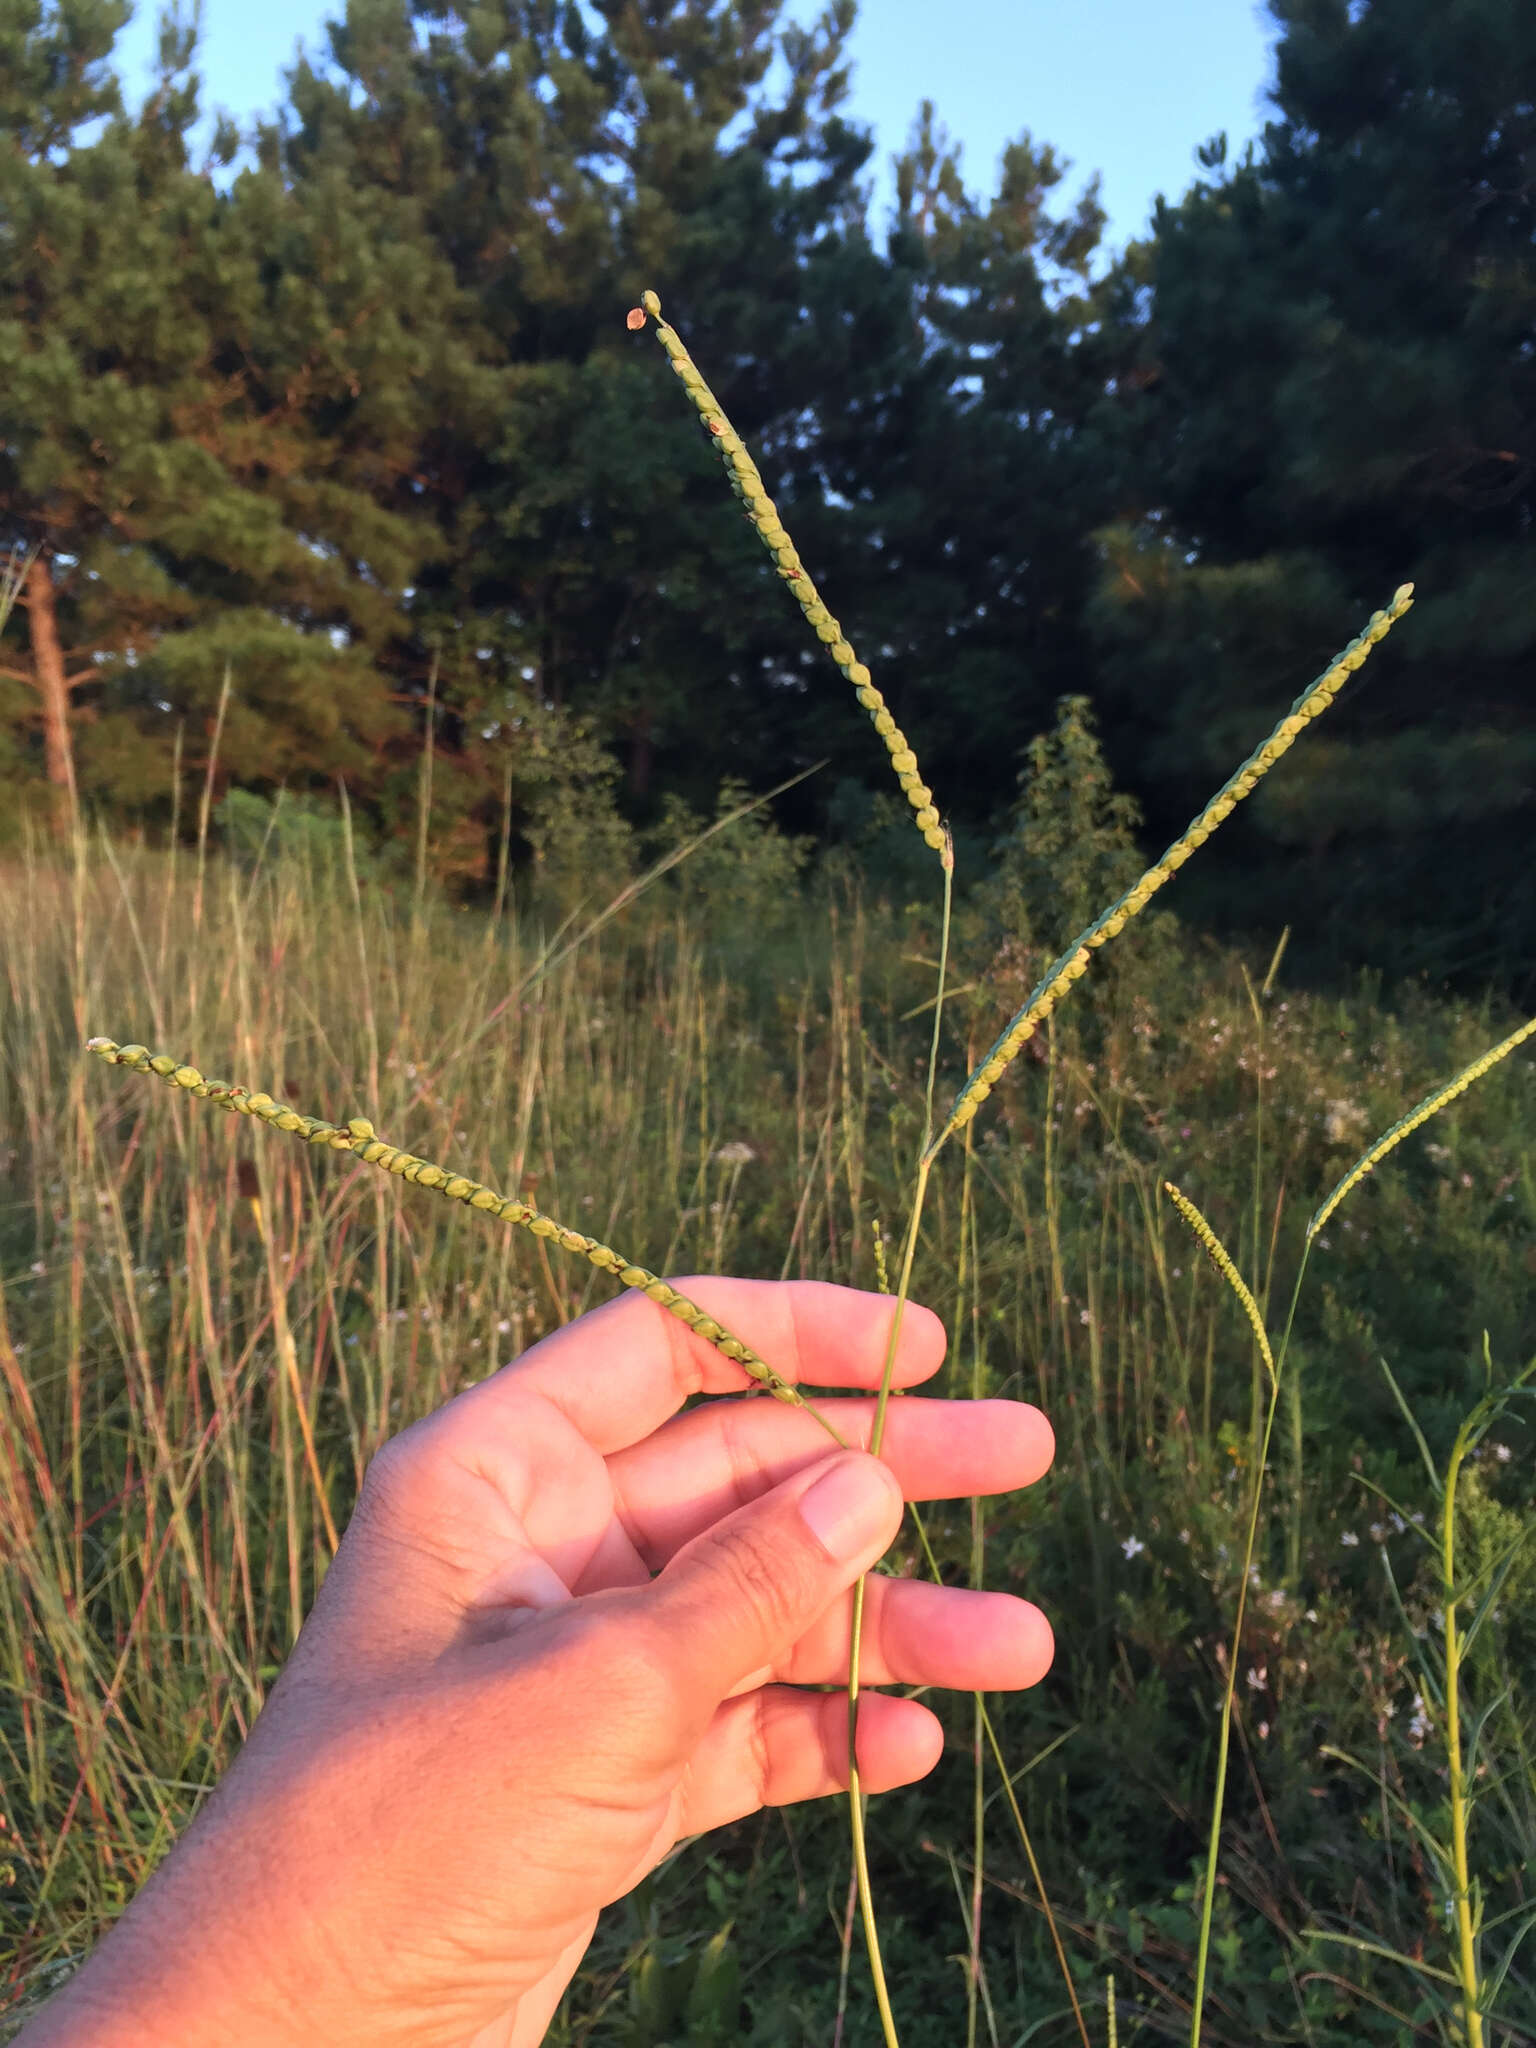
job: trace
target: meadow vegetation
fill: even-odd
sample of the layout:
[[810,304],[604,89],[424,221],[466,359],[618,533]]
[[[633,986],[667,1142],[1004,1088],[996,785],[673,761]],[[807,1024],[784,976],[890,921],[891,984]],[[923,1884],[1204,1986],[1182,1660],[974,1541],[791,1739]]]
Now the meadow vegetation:
[[[605,1295],[609,1282],[539,1242],[83,1058],[92,1032],[141,1037],[335,1120],[366,1113],[390,1141],[513,1192],[658,1270],[818,1276],[869,1288],[903,1220],[924,1109],[938,915],[879,891],[851,858],[815,870],[757,814],[721,833],[575,948],[569,943],[613,888],[466,909],[336,828],[194,854],[81,837],[72,860],[34,847],[0,891],[1,1028],[0,1669],[6,1971],[18,2014],[121,1908],[228,1763],[296,1634],[372,1454],[389,1435]],[[1056,1424],[1057,1468],[1030,1494],[923,1517],[944,1579],[1028,1591],[1058,1627],[1058,1664],[1037,1692],[988,1701],[1091,2040],[1103,2042],[1110,1982],[1123,2041],[1186,2035],[1217,1724],[1266,1381],[1247,1322],[1159,1189],[1176,1180],[1217,1227],[1261,1303],[1284,1310],[1309,1214],[1378,1130],[1510,1029],[1511,1016],[1426,990],[1304,992],[1275,960],[1221,951],[1157,914],[1104,957],[1091,999],[1054,1017],[934,1170],[912,1285],[952,1332],[938,1392],[1034,1399]],[[1424,1844],[1446,1829],[1444,1719],[1415,1659],[1435,1642],[1434,1488],[1383,1361],[1440,1466],[1466,1413],[1536,1350],[1536,1107],[1518,1054],[1413,1136],[1329,1219],[1300,1302],[1240,1653],[1206,2042],[1458,2040],[1454,1988],[1385,1954],[1453,1975],[1445,1890]],[[606,1919],[551,2038],[572,2043],[871,2041],[879,2030],[853,1927],[845,1815],[831,1807],[776,1812],[686,1847]],[[933,1777],[871,1808],[869,1852],[891,1987],[908,2043],[1080,2039],[1035,1884],[968,1699],[935,1697],[951,1750]],[[1131,842],[1080,705],[1041,743],[995,878],[956,913],[938,1090],[948,1101],[1081,911],[1124,877]],[[1489,1980],[1520,1930],[1536,1824],[1529,1738],[1536,1558],[1517,1552],[1462,1670],[1480,1747],[1471,1852]],[[1536,1510],[1529,1423],[1511,1410],[1479,1441],[1460,1479],[1454,1538],[1470,1570],[1496,1563]],[[1485,2040],[1529,2042],[1533,1975],[1515,1954]],[[927,1568],[906,1532],[883,1568]]]

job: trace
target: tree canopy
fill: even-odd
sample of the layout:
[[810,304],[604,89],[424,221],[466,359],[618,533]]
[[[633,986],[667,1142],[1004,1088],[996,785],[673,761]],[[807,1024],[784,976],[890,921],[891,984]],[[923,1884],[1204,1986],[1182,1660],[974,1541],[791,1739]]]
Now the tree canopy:
[[407,833],[421,748],[433,745],[433,860],[467,887],[488,884],[513,819],[524,852],[616,778],[635,824],[827,761],[780,806],[793,829],[869,840],[884,785],[860,715],[719,486],[718,464],[626,308],[654,285],[751,449],[801,551],[911,740],[964,849],[981,850],[1010,813],[1026,748],[1070,698],[1093,705],[1111,766],[1154,837],[1174,832],[1274,714],[1403,579],[1419,585],[1414,620],[1187,888],[1187,902],[1221,924],[1296,925],[1299,957],[1465,977],[1520,976],[1536,933],[1531,527],[1536,441],[1536,17],[1516,0],[1272,0],[1279,34],[1273,120],[1239,163],[1212,137],[1188,193],[1159,203],[1150,238],[1110,252],[1092,179],[1073,196],[1053,147],[1021,130],[988,193],[972,188],[935,107],[919,108],[883,231],[869,217],[870,136],[844,115],[852,0],[796,25],[780,0],[499,0],[496,6],[348,0],[290,75],[278,117],[191,160],[201,105],[193,29],[168,16],[155,91],[126,112],[111,61],[128,0],[0,0],[0,537],[28,571],[0,656],[0,768],[21,800],[66,817],[78,791],[117,819],[168,820],[174,757],[200,769],[228,677],[220,777],[256,795],[329,790],[339,775],[382,832]]

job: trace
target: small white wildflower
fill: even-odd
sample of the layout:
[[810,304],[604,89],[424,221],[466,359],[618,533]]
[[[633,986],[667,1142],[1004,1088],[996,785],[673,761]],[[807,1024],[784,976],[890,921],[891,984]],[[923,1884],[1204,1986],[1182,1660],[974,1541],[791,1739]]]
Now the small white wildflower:
[[1260,1721],[1257,1725],[1257,1733],[1260,1739],[1267,1739],[1270,1731],[1269,1725],[1267,1721]]
[[1430,1731],[1430,1724],[1423,1700],[1419,1694],[1414,1693],[1412,1714],[1407,1731],[1409,1739],[1416,1747],[1422,1747],[1423,1743]]
[[1340,1541],[1344,1547],[1358,1547],[1360,1539],[1357,1533],[1353,1531],[1346,1531],[1341,1533]]
[[1246,1682],[1250,1689],[1259,1690],[1264,1688],[1267,1683],[1267,1666],[1261,1663],[1257,1666],[1249,1668],[1246,1673]]
[[1394,1510],[1388,1518],[1393,1530],[1399,1534],[1404,1533],[1407,1525],[1402,1516]]
[[1188,1545],[1191,1539],[1190,1531],[1186,1528],[1179,1531],[1179,1541],[1183,1544]]
[[1305,1614],[1305,1619],[1310,1623],[1316,1623],[1318,1619],[1318,1614],[1316,1608],[1309,1608]]
[[1332,1143],[1344,1142],[1355,1136],[1366,1121],[1366,1111],[1360,1106],[1341,1099],[1335,1099],[1328,1103],[1324,1120],[1327,1139]]
[[728,1142],[715,1149],[711,1155],[712,1162],[730,1166],[741,1166],[754,1161],[758,1156],[753,1148],[747,1143],[738,1140]]
[[1122,1541],[1121,1548],[1126,1558],[1130,1560],[1144,1551],[1145,1545],[1133,1534]]
[[510,1320],[506,1318],[501,1318],[496,1326],[498,1334],[506,1335],[510,1333],[512,1326]]
[[1093,1315],[1091,1310],[1085,1308],[1079,1312],[1079,1323],[1085,1326],[1091,1325],[1093,1321]]
[[45,1264],[41,1259],[32,1263],[30,1270],[31,1274],[35,1276],[45,1276],[47,1269]]
[[1491,1448],[1496,1461],[1502,1464],[1510,1462],[1512,1455],[1512,1449],[1507,1443],[1497,1442]]

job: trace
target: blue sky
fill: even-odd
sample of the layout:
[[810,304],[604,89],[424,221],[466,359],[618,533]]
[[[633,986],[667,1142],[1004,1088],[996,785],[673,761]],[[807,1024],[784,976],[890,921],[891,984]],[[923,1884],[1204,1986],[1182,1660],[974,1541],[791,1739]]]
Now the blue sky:
[[[921,98],[932,97],[949,132],[963,145],[962,167],[973,190],[990,190],[1002,145],[1025,128],[1074,165],[1064,190],[1072,196],[1093,169],[1102,172],[1109,242],[1119,244],[1144,229],[1157,192],[1179,197],[1196,173],[1193,152],[1210,134],[1225,128],[1236,153],[1266,118],[1262,95],[1271,73],[1272,25],[1261,0],[1177,0],[1173,6],[1150,6],[1146,0],[861,0],[848,113],[876,131],[876,205],[889,203],[888,157],[903,144]],[[281,75],[301,40],[318,50],[323,20],[341,9],[322,0],[204,0],[202,57],[205,97],[243,119],[273,107],[281,96]],[[140,96],[154,49],[157,8],[141,0],[118,48],[129,96]],[[791,10],[802,19],[814,11],[813,0],[803,0]]]

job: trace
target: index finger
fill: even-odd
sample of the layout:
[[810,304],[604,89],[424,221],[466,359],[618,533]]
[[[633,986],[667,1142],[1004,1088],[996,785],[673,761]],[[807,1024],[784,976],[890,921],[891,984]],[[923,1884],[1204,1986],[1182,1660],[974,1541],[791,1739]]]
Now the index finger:
[[[742,1392],[752,1383],[744,1371],[657,1303],[632,1292],[562,1328],[473,1391],[478,1402],[495,1400],[497,1389],[519,1396],[533,1391],[553,1404],[604,1456],[642,1441],[673,1415],[693,1392]],[[701,1275],[672,1283],[752,1348],[789,1383],[879,1389],[896,1303],[889,1297],[814,1281],[771,1282]],[[943,1325],[932,1311],[909,1301],[903,1309],[892,1379],[893,1388],[920,1384],[938,1371],[947,1345]]]

